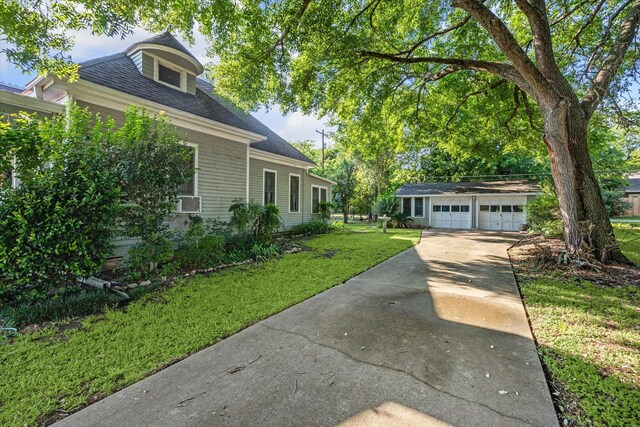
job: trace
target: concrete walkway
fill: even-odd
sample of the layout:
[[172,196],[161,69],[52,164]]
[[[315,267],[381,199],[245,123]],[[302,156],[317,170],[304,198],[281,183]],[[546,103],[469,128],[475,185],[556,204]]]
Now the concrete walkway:
[[265,426],[328,426],[343,423],[348,426],[447,426],[480,426],[557,425],[555,413],[505,250],[519,238],[516,234],[433,230],[424,233],[421,243],[345,283],[255,325],[61,421],[59,426]]

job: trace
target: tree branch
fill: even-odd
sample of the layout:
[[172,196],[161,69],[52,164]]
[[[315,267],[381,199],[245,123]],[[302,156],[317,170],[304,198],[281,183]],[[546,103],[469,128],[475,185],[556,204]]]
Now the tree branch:
[[554,92],[550,84],[543,76],[540,71],[533,63],[515,39],[515,38],[504,23],[486,6],[476,0],[452,0],[452,5],[466,11],[489,33],[508,60],[512,63],[514,68],[521,76],[526,81],[529,88],[533,88],[536,92],[530,92],[517,82],[515,83],[535,97],[542,95],[552,96]]
[[346,35],[351,28],[355,23],[368,9],[373,8],[370,15],[370,24],[373,29],[372,17],[375,11],[381,0],[372,0],[352,18],[343,33],[342,36]]
[[520,91],[523,99],[523,103],[525,107],[529,121],[530,127],[534,130],[539,132],[542,134],[544,133],[544,129],[537,127],[534,122],[534,113],[532,108],[530,104],[529,103],[527,95],[524,91]]
[[450,74],[454,73],[463,69],[463,67],[452,65],[446,67],[440,71],[436,73],[426,73],[422,76],[422,80],[426,83],[427,82],[431,82],[439,80],[445,77]]
[[609,52],[605,58],[602,66],[596,75],[588,92],[582,102],[582,107],[588,120],[608,91],[611,83],[615,76],[623,61],[627,51],[635,36],[640,18],[640,0],[635,0],[633,5],[620,25],[617,39]]
[[633,0],[626,0],[612,13],[607,24],[604,34],[602,35],[600,43],[594,48],[592,53],[585,68],[584,75],[588,74],[591,69],[596,62],[602,57],[603,49],[606,44],[610,39],[611,35],[611,31],[614,23],[618,16]]
[[566,81],[562,75],[555,61],[549,22],[548,23],[546,7],[544,0],[515,0],[516,4],[523,12],[527,18],[532,31],[533,39],[534,51],[538,68],[543,76],[557,83],[566,84]]
[[576,34],[574,35],[573,40],[575,43],[575,47],[572,53],[581,47],[581,43],[580,38],[581,35],[593,22],[597,14],[601,9],[604,4],[607,0],[600,0],[596,7],[589,16],[584,24],[580,28]]
[[360,55],[366,58],[376,58],[396,62],[410,64],[423,63],[427,63],[447,65],[456,67],[456,71],[465,69],[488,72],[498,76],[506,80],[512,81],[526,91],[532,91],[531,86],[525,81],[517,70],[513,66],[509,64],[487,61],[458,58],[424,57],[411,57],[399,56],[395,54],[369,51],[360,51]]
[[397,55],[409,55],[413,53],[416,49],[428,41],[433,39],[438,36],[443,35],[460,28],[467,24],[472,17],[468,14],[464,19],[453,25],[444,29],[437,31],[421,39],[408,49],[397,53]]
[[264,56],[267,58],[276,50],[278,46],[284,47],[282,46],[286,38],[291,31],[295,22],[296,26],[299,21],[307,10],[311,0],[303,0],[302,4],[295,17],[294,20],[287,25],[281,35],[271,47],[271,48],[266,51]]
[[480,95],[484,94],[486,95],[489,89],[490,91],[506,83],[508,81],[501,79],[489,85],[488,89],[487,88],[472,92],[466,94],[462,101],[458,104],[454,110],[453,114],[450,116],[445,125],[445,129],[449,129],[449,126],[453,120],[457,115],[459,111],[466,103],[471,97]]

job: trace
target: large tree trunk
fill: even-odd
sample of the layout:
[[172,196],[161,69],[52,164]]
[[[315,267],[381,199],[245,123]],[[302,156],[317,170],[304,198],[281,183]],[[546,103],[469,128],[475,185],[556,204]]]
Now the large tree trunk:
[[543,138],[550,156],[552,174],[563,222],[563,235],[568,255],[576,257],[591,254],[601,261],[627,261],[616,245],[612,226],[609,220],[595,176],[587,145],[587,133],[588,121],[584,112],[576,97],[568,94],[555,103],[541,108],[545,125],[545,134]]

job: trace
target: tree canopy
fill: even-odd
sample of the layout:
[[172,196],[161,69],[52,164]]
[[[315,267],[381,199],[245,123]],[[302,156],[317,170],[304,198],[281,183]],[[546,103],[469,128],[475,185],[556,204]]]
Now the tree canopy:
[[82,0],[47,3],[25,0],[15,12],[5,5],[0,14],[2,30],[16,29],[7,39],[17,47],[8,56],[25,67],[48,63],[42,59],[51,48],[63,51],[66,47],[55,31],[24,33],[37,21],[46,20],[54,30],[88,28],[97,33],[124,34],[134,25],[143,25],[150,30],[172,30],[190,38],[196,28],[208,38],[210,56],[220,60],[207,68],[216,90],[247,110],[277,102],[284,112],[299,110],[331,116],[344,138],[364,155],[375,152],[396,155],[428,148],[442,150],[455,157],[517,157],[523,153],[548,158],[564,224],[563,232],[568,252],[575,255],[588,243],[599,258],[620,257],[602,200],[588,146],[595,125],[616,116],[618,125],[625,129],[637,126],[637,96],[628,96],[638,85],[638,24],[640,20],[640,0],[486,0],[268,0],[260,1],[218,0],[213,2],[164,0],[135,2]]

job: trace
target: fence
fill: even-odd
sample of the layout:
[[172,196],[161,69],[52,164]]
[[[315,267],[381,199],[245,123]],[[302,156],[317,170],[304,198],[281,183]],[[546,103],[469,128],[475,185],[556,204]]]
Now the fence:
[[640,216],[640,197],[639,195],[635,195],[624,199],[622,199],[632,204],[632,207],[626,211],[625,212],[622,216],[628,217],[633,216]]

